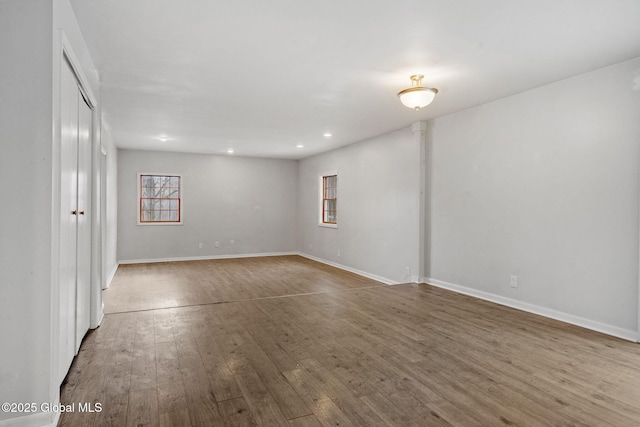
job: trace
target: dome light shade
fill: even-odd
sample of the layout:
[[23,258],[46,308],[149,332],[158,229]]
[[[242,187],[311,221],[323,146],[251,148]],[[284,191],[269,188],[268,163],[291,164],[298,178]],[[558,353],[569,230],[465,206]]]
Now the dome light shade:
[[434,88],[423,87],[422,84],[423,75],[414,75],[410,77],[412,82],[412,87],[404,90],[398,93],[398,96],[403,105],[416,110],[416,111],[430,104],[433,100],[438,92],[438,90]]

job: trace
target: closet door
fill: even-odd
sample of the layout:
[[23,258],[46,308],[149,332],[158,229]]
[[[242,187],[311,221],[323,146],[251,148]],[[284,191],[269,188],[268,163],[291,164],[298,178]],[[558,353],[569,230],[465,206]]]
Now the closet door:
[[66,58],[63,63],[61,79],[61,127],[60,164],[61,182],[60,245],[60,289],[59,382],[63,381],[73,360],[90,325],[91,226],[91,216],[89,210],[91,206],[91,158],[92,112],[82,95],[75,74]]
[[77,248],[76,287],[76,301],[75,308],[76,314],[74,335],[75,339],[75,355],[79,350],[80,344],[90,325],[90,290],[91,258],[91,218],[89,210],[91,206],[90,189],[92,116],[91,110],[79,91],[77,98],[78,108],[78,139],[77,143],[78,163],[77,167],[78,193]]
[[65,59],[61,72],[61,122],[60,171],[61,175],[60,249],[59,253],[60,259],[60,333],[59,348],[60,358],[59,377],[60,383],[64,379],[75,354],[76,277],[77,263],[78,175],[78,98],[79,92],[75,76]]

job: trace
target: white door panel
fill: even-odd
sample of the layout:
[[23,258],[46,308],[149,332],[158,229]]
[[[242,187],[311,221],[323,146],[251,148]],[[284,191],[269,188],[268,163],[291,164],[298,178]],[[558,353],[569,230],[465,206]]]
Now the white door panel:
[[63,381],[89,327],[90,317],[91,221],[89,209],[91,205],[91,150],[92,112],[82,97],[75,74],[68,62],[64,59],[61,72],[61,96],[60,187],[60,244],[59,248],[60,264],[60,285],[59,382]]
[[90,286],[91,264],[91,218],[89,211],[91,207],[90,186],[91,156],[91,111],[79,91],[78,94],[79,113],[78,118],[78,166],[77,170],[78,182],[78,214],[77,251],[76,312],[75,339],[75,354],[77,354],[82,340],[90,325]]
[[75,333],[75,323],[77,236],[77,122],[78,113],[77,92],[77,83],[69,65],[65,60],[62,71],[61,124],[61,145],[60,149],[61,163],[60,238],[60,370],[60,381],[63,380],[74,357]]

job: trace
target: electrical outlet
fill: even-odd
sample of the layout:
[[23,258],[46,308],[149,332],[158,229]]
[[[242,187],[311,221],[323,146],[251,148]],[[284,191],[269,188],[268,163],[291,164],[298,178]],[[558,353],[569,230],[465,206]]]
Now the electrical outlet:
[[203,247],[203,243],[199,243],[198,247],[200,248],[198,249],[202,249]]
[[411,275],[411,271],[410,267],[405,267],[405,273],[406,277],[410,277]]
[[518,276],[514,275],[511,275],[510,278],[510,286],[513,288],[517,288],[518,286]]
[[341,256],[341,252],[339,249],[337,252],[337,256],[340,257]]
[[217,241],[215,241],[214,245],[217,249],[219,246],[219,242]]

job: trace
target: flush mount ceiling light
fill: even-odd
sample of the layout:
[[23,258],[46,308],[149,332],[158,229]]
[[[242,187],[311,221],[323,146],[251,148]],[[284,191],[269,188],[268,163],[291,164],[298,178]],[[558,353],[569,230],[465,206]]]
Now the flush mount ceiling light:
[[423,75],[417,74],[419,75],[412,75],[410,78],[412,82],[412,87],[404,90],[398,93],[398,96],[403,105],[416,110],[416,111],[430,104],[433,100],[438,91],[437,89],[422,86]]

